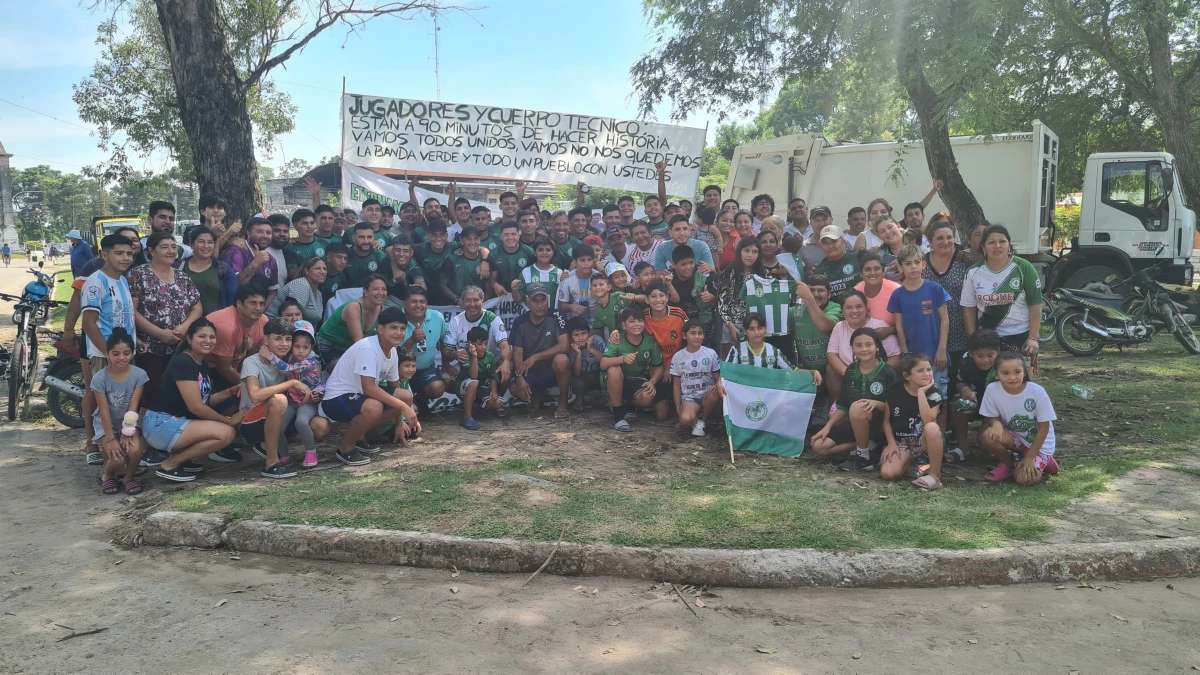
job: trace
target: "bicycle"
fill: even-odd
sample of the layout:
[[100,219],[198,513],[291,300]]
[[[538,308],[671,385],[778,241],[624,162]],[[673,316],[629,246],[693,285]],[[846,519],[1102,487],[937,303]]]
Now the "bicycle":
[[8,385],[8,397],[7,414],[10,421],[16,420],[19,416],[24,420],[28,417],[29,398],[36,375],[39,357],[38,344],[38,334],[35,317],[39,309],[62,306],[66,304],[42,298],[21,297],[0,293],[0,299],[15,303],[13,319],[18,331],[13,347],[9,352],[7,373]]

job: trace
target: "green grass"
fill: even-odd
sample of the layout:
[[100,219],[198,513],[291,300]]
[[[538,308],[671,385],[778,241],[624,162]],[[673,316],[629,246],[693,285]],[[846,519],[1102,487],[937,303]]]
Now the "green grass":
[[[71,286],[73,279],[70,269],[56,273],[57,282],[54,291],[52,299],[56,301],[66,303],[70,301],[72,294],[72,290]],[[64,323],[66,312],[66,305],[52,309],[51,316],[48,325],[57,330],[61,330]]]
[[[507,537],[525,540],[556,540],[565,524],[567,541],[642,546],[689,546],[727,548],[809,547],[827,549],[864,549],[880,547],[983,548],[1043,540],[1053,528],[1046,518],[1062,513],[1073,501],[1104,491],[1111,480],[1153,460],[1200,479],[1200,469],[1186,468],[1200,419],[1200,403],[1194,393],[1200,362],[1174,343],[1159,339],[1147,348],[1080,359],[1047,353],[1038,379],[1050,392],[1060,419],[1056,424],[1061,473],[1034,488],[986,484],[981,477],[991,463],[978,458],[965,468],[948,467],[940,492],[924,493],[903,482],[891,485],[872,477],[839,473],[824,463],[745,454],[733,468],[711,451],[697,464],[630,457],[629,462],[598,466],[584,459],[559,461],[513,460],[465,467],[437,465],[383,470],[364,475],[324,470],[285,484],[245,483],[201,486],[169,496],[163,508],[200,512],[222,512],[239,519],[260,516],[277,522],[438,532],[474,537]],[[494,481],[505,473],[521,473],[551,481],[556,487],[541,490]],[[1075,382],[1095,388],[1095,398],[1083,401],[1068,392]],[[670,454],[670,431],[647,428]],[[535,436],[513,438],[514,448]]]

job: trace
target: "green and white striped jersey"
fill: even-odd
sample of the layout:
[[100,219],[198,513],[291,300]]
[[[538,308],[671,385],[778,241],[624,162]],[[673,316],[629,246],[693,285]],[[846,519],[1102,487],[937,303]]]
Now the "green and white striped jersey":
[[747,314],[756,313],[762,316],[766,322],[766,336],[785,335],[789,333],[789,323],[788,314],[796,286],[792,281],[751,275],[742,288],[740,294],[746,305]]
[[521,283],[519,289],[522,297],[526,297],[527,286],[532,283],[541,283],[546,287],[549,297],[551,309],[556,309],[558,305],[557,296],[557,291],[560,280],[568,272],[552,266],[549,270],[542,270],[532,265],[521,270]]

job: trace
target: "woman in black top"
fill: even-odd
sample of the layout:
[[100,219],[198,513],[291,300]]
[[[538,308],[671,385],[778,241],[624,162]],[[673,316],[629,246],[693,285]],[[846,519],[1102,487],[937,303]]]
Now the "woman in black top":
[[191,324],[179,350],[168,364],[156,399],[150,402],[143,420],[143,435],[151,446],[171,454],[156,470],[158,477],[178,482],[192,481],[203,466],[191,460],[218,451],[232,443],[242,415],[240,411],[231,416],[223,415],[209,406],[226,402],[237,394],[240,384],[220,392],[212,393],[209,368],[204,360],[216,344],[216,329],[207,319],[199,318]]

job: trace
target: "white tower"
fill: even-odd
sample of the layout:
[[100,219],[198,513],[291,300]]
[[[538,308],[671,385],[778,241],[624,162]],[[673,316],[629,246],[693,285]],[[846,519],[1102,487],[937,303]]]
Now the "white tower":
[[0,143],[0,243],[16,244],[18,240],[18,231],[13,206],[13,200],[12,183],[10,167],[10,159],[12,155],[7,153],[2,143]]

